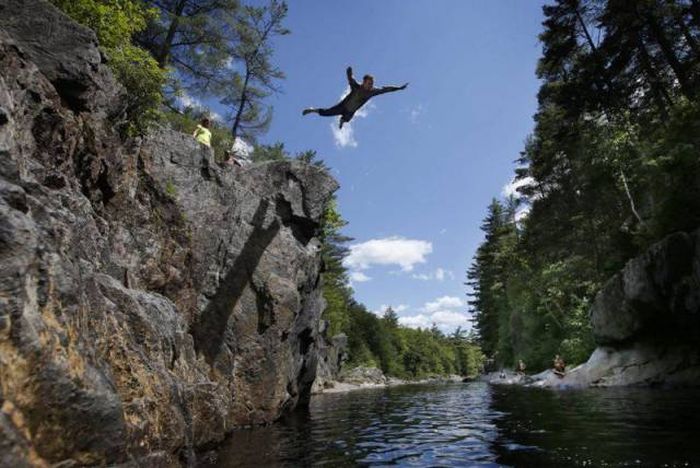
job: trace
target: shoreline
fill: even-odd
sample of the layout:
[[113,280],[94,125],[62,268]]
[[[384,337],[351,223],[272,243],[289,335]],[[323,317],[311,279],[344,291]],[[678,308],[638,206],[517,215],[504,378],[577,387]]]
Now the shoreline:
[[[312,393],[312,397],[325,394],[333,394],[350,392],[358,390],[378,389],[406,385],[416,385],[442,383],[461,383],[465,381],[465,378],[455,375],[448,375],[450,376],[437,377],[415,380],[406,380],[393,377],[385,378],[385,381],[346,381],[340,380],[328,382],[329,387],[325,387],[319,391]],[[472,380],[479,380],[477,378]]]

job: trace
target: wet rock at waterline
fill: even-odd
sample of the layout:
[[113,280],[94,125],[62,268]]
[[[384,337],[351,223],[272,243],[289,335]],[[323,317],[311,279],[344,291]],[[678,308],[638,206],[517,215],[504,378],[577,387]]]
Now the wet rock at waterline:
[[629,261],[623,269],[609,280],[597,296],[590,312],[594,336],[599,346],[586,363],[567,371],[563,379],[549,370],[526,378],[509,375],[502,379],[498,373],[489,374],[485,379],[494,384],[530,384],[535,386],[571,388],[590,386],[647,386],[666,385],[671,386],[700,385],[700,230],[690,233],[675,233],[649,248],[647,252]]
[[123,142],[114,130],[121,90],[102,61],[93,33],[73,23],[45,1],[0,0],[0,464],[7,467],[34,464],[172,464],[191,461],[195,449],[221,440],[226,432],[239,425],[269,422],[308,399],[317,366],[318,321],[324,305],[320,296],[318,231],[325,204],[338,185],[322,170],[297,162],[266,163],[243,170],[222,170],[212,162],[211,153],[184,135],[162,129],[140,141]]

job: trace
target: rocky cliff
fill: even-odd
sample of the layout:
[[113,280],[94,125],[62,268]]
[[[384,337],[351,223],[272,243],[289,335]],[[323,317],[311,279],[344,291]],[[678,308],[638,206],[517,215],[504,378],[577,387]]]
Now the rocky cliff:
[[686,385],[700,385],[700,230],[690,233],[677,233],[669,236],[638,257],[628,262],[624,269],[611,278],[596,297],[590,313],[595,339],[599,346],[586,363],[572,370],[561,380],[549,372],[535,377],[538,385],[551,386]]
[[93,35],[41,0],[0,0],[0,466],[102,464],[170,465],[193,462],[196,450],[215,443],[236,426],[269,422],[308,399],[316,371],[318,324],[322,308],[319,281],[320,261],[317,234],[324,206],[337,185],[324,171],[298,162],[267,163],[240,170],[222,169],[212,162],[212,155],[187,136],[162,129],[139,141],[123,141],[113,130],[120,117],[121,89],[110,73]]

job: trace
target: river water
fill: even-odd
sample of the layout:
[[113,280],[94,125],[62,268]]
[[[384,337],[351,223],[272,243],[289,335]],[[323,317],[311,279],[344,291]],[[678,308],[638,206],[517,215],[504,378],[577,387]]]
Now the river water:
[[267,427],[235,432],[218,453],[216,466],[378,466],[382,465],[435,466],[700,466],[700,392],[695,390],[635,389],[596,389],[557,391],[516,387],[498,387],[476,382],[464,384],[413,385],[313,397],[309,410]]

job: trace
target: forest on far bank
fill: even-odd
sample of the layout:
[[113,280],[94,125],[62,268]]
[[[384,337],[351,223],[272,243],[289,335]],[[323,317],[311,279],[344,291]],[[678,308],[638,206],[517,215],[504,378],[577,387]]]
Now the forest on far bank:
[[628,261],[668,234],[700,228],[700,0],[555,0],[543,8],[542,55],[536,71],[541,82],[534,130],[520,156],[515,176],[516,194],[508,200],[492,200],[482,226],[485,237],[467,274],[481,349],[500,365],[512,366],[522,358],[532,371],[550,367],[554,354],[562,354],[569,365],[586,361],[594,346],[588,314],[593,298],[602,285]]

